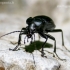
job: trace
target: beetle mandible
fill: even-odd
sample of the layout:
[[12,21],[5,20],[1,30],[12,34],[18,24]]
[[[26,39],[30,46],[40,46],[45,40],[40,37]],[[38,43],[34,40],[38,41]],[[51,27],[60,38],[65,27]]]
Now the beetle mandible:
[[[53,21],[50,17],[43,15],[38,15],[40,16],[30,17],[26,20],[26,23],[29,25],[25,28],[22,28],[21,31],[14,31],[6,34],[2,36],[0,37],[2,37],[9,34],[16,32],[20,32],[18,40],[18,44],[17,45],[14,49],[10,49],[14,51],[15,51],[21,43],[21,35],[25,34],[27,38],[32,38],[32,35],[34,35],[34,33],[37,33],[42,37],[46,39],[42,46],[41,53],[42,56],[44,56],[44,46],[46,43],[48,39],[49,38],[53,40],[54,40],[54,51],[53,51],[56,55],[56,39],[52,36],[49,34],[47,33],[50,32],[61,32],[62,34],[62,46],[64,46],[63,32],[61,29],[55,29],[55,25]],[[70,51],[66,48],[65,46],[66,50]],[[45,33],[46,33],[46,34],[45,35]]]

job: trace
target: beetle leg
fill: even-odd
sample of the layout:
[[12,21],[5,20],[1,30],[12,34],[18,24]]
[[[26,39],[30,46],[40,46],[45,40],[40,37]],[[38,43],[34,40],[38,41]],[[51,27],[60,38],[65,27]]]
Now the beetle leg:
[[[61,32],[62,34],[62,46],[64,46],[64,48],[70,52],[70,50],[69,50],[65,47],[63,35],[63,31],[60,29],[55,29],[53,30],[48,30],[48,32]],[[47,30],[46,29],[46,31],[47,31]]]
[[43,43],[41,53],[42,53],[41,56],[44,57],[44,53],[45,55],[44,50],[44,46],[46,43],[48,38],[44,33],[40,32],[38,32],[42,37],[46,39],[47,40]]
[[11,50],[15,51],[21,43],[21,34],[20,32],[18,42],[17,46],[13,49],[8,49]]
[[[45,34],[41,32],[38,33],[42,36],[42,37],[46,39],[46,40],[43,45],[42,48],[42,54],[44,55],[43,51],[43,47],[45,44],[48,38],[52,39],[53,41],[54,39],[54,51],[53,51],[56,55],[56,41],[54,37],[48,34]],[[55,56],[53,53],[53,58]]]
[[[27,36],[25,36],[24,41],[24,45],[26,43],[25,40]],[[27,40],[28,40],[28,39],[27,38]]]
[[35,40],[35,33],[34,35],[34,42]]
[[[53,51],[56,55],[56,41],[54,37],[48,34],[46,34],[47,37],[53,40],[54,40],[54,51]],[[53,53],[53,58],[55,56]]]
[[21,43],[21,35],[24,34],[25,34],[23,30],[25,30],[25,28],[22,28],[20,33],[19,36],[18,42],[17,46],[13,49],[8,48],[10,49],[8,50],[16,51],[16,50]]
[[[62,59],[57,55],[56,50],[56,41],[54,37],[48,34],[44,34],[44,35],[53,40],[54,40],[54,52],[53,50],[54,54],[53,52],[53,57],[57,56],[58,58],[58,59],[62,60],[66,60],[67,59]],[[45,38],[45,37],[44,36],[44,38]]]
[[43,53],[41,55],[43,58],[45,53],[44,52],[44,45],[46,44],[47,40],[47,39],[46,37],[46,41],[43,43],[41,52]]
[[35,67],[36,67],[35,61],[33,53],[31,53],[32,55]]
[[33,37],[31,37],[31,43],[30,41],[31,45],[33,41]]

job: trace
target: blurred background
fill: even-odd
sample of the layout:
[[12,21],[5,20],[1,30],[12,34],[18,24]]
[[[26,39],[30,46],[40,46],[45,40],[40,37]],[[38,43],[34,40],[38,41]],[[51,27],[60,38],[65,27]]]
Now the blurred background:
[[[22,27],[26,27],[26,19],[29,17],[33,17],[39,15],[44,15],[48,16],[52,18],[56,26],[56,28],[61,29],[63,30],[64,34],[64,38],[66,39],[64,39],[66,46],[67,44],[69,48],[70,44],[70,0],[0,0],[0,35],[2,35],[8,32],[10,32],[16,30],[21,30]],[[56,36],[57,42],[61,44],[61,34],[59,33],[55,34],[57,33],[53,34],[52,34],[55,38]]]

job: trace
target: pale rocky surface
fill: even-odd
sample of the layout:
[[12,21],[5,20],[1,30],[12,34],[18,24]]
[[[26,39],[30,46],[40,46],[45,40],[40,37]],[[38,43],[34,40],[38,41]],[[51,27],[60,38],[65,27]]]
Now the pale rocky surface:
[[[17,45],[16,44],[14,45],[10,43],[10,41],[15,42],[19,41],[18,40],[18,37],[19,33],[15,33],[4,37],[0,39],[0,68],[3,70],[29,70],[27,69],[32,70],[30,69],[35,70],[70,70],[70,52],[69,52],[62,47],[61,44],[61,36],[58,32],[58,34],[50,34],[52,35],[56,38],[57,42],[57,48],[61,48],[63,50],[57,49],[57,53],[60,58],[65,59],[66,59],[66,61],[62,61],[57,58],[53,58],[53,55],[49,53],[45,52],[47,57],[48,58],[43,58],[41,57],[39,52],[38,51],[34,52],[35,61],[35,65],[34,64],[33,58],[31,54],[29,53],[24,52],[24,50],[20,49],[22,50],[16,51],[9,51],[9,48],[13,48]],[[25,17],[25,18],[21,16],[17,16],[19,15],[15,16],[11,15],[11,18],[9,15],[5,14],[1,14],[0,19],[0,36],[9,32],[17,30],[21,30],[21,29],[24,24],[24,27],[26,27],[26,23],[25,22],[26,18],[27,18],[29,17]],[[60,27],[61,26],[59,26],[55,28],[59,28],[63,29],[64,35],[65,46],[70,50],[70,41],[69,37],[70,33],[70,23],[66,23],[68,24],[65,24]],[[45,49],[51,52],[53,52],[53,48],[47,49],[49,48]],[[22,38],[22,44],[25,42],[23,42],[24,40],[24,35]],[[47,41],[53,44],[53,42],[51,40]],[[38,39],[38,36],[36,36],[36,39]],[[24,47],[24,45],[21,45],[21,47]],[[36,69],[34,69],[35,66],[36,64]],[[41,40],[44,40],[42,37]],[[51,63],[53,64],[50,64]]]
[[[9,51],[9,48],[13,48],[16,47],[7,41],[1,40],[0,41],[0,69],[3,68],[3,70],[58,70],[60,66],[59,62],[55,59],[51,57],[50,57],[45,58],[44,56],[44,58],[40,56],[40,52],[39,54],[35,53],[34,55],[34,59],[33,61],[33,56],[29,53],[26,52],[22,50],[14,51]],[[35,59],[35,63],[34,65],[34,61]]]

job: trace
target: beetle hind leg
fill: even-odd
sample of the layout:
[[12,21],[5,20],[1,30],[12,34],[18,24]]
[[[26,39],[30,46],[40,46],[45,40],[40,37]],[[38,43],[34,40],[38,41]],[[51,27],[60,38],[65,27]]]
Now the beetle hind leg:
[[63,31],[60,29],[55,29],[53,30],[47,30],[49,31],[45,30],[48,32],[61,32],[62,38],[62,44],[63,48],[65,48],[69,53],[70,51],[70,50],[68,50],[64,43]]

